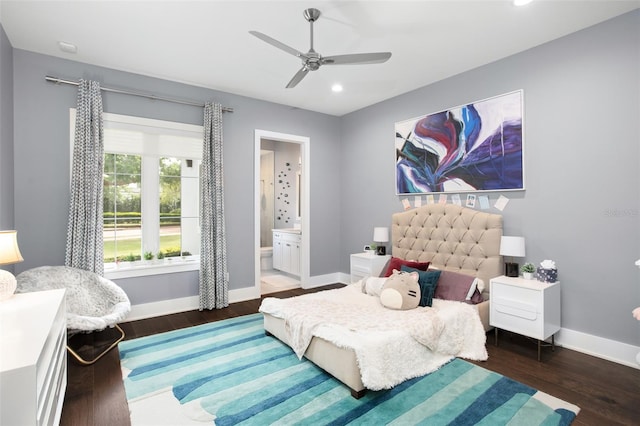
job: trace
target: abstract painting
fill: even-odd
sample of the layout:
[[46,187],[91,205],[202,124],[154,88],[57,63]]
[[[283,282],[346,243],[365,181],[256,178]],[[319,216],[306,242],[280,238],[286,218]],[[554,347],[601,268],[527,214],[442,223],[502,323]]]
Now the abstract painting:
[[395,123],[396,179],[396,191],[398,195],[405,194],[515,190],[524,190],[523,149],[523,91],[519,90],[424,116]]

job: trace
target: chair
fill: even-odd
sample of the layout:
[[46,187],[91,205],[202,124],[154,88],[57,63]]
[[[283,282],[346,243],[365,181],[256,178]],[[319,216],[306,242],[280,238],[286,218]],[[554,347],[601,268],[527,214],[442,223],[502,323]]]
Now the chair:
[[[125,338],[125,333],[118,325],[129,313],[131,309],[131,304],[125,292],[115,283],[92,272],[65,266],[43,266],[24,271],[16,277],[17,283],[16,293],[21,293],[62,288],[66,289],[68,350],[78,362],[84,365],[89,365],[94,363]],[[109,328],[114,328],[119,332],[113,343],[90,359],[85,359],[75,350],[70,347],[69,341],[74,335],[98,332]]]

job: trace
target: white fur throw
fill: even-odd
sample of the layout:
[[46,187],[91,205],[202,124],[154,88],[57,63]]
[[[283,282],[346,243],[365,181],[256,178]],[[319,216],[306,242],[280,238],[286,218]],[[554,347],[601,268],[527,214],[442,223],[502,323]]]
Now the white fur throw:
[[125,319],[131,309],[131,304],[124,290],[111,281],[92,272],[65,266],[43,266],[24,271],[17,276],[17,288],[16,292],[21,293],[62,288],[66,289],[67,317],[67,328],[69,333],[99,331],[112,326]]
[[406,311],[391,310],[383,307],[379,298],[362,293],[362,283],[358,282],[343,288],[304,295],[287,299],[265,298],[259,311],[284,319],[288,342],[299,357],[303,355],[313,336],[322,338],[340,347],[353,349],[359,364],[362,381],[366,388],[373,390],[390,388],[406,380],[432,372],[455,356],[476,360],[487,360],[486,336],[478,314],[473,306],[459,302],[435,300],[433,307],[420,307]]

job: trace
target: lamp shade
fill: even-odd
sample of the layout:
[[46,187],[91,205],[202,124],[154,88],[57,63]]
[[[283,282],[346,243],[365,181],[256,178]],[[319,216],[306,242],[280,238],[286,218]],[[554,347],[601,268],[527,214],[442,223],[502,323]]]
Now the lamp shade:
[[17,231],[13,230],[6,231],[0,231],[0,265],[9,264],[20,262],[24,260],[20,252],[17,242]]
[[525,241],[524,237],[510,236],[502,236],[500,246],[500,255],[506,256],[519,257],[525,257]]
[[[20,262],[24,260],[19,250],[17,242],[17,233],[14,229],[9,231],[0,231],[0,265],[10,264]],[[14,294],[17,285],[15,276],[11,272],[4,270],[0,270],[0,301],[8,300]]]
[[376,242],[388,242],[389,240],[389,231],[387,227],[376,227],[374,228],[373,241]]

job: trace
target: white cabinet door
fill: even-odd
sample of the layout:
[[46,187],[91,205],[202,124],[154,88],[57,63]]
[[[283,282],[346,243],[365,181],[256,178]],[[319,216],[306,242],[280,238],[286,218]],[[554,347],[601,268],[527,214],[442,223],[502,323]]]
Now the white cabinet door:
[[300,244],[298,243],[292,243],[291,252],[291,273],[295,275],[300,275]]
[[274,237],[273,242],[273,268],[276,269],[281,270],[283,266],[283,252],[282,241]]
[[290,273],[292,266],[291,257],[292,259],[291,253],[292,249],[291,247],[292,243],[288,241],[282,241],[282,267],[280,268],[282,271]]

